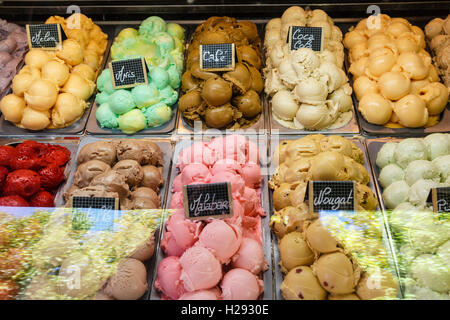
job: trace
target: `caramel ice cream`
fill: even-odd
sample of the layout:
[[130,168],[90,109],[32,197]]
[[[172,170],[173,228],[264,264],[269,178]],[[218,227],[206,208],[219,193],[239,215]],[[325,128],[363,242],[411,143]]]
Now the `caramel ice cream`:
[[[424,31],[401,18],[391,18],[387,15],[381,14],[378,24],[370,24],[366,18],[362,20],[344,36],[344,45],[349,50],[350,72],[353,76],[353,88],[359,103],[358,109],[367,122],[394,128],[406,127],[410,128],[429,127],[439,123],[440,115],[446,108],[449,94],[447,89],[440,81],[436,67],[433,66],[431,57],[425,49],[426,45]],[[444,19],[434,19],[425,28],[426,36],[433,50],[439,49],[444,40]],[[440,71],[444,78],[445,71],[441,67]]]
[[[182,77],[182,88],[184,94],[179,101],[179,108],[182,115],[189,125],[193,125],[195,121],[202,121],[204,128],[233,129],[247,128],[255,124],[260,118],[262,111],[262,105],[259,95],[263,88],[263,82],[260,70],[262,65],[260,47],[260,41],[255,23],[247,21],[241,21],[228,17],[212,17],[196,28],[191,42],[188,48],[186,70]],[[237,59],[234,70],[217,72],[213,71],[205,71],[200,68],[199,45],[208,44],[219,44],[221,43],[234,43],[236,47]]]
[[[340,128],[349,122],[353,115],[352,111],[353,107],[351,96],[352,90],[348,83],[347,77],[343,69],[344,49],[342,42],[342,33],[329,16],[323,10],[304,10],[300,7],[294,5],[285,11],[281,19],[277,18],[270,20],[266,27],[266,33],[264,44],[267,55],[266,66],[264,70],[265,82],[265,92],[271,96],[271,102],[273,118],[284,127],[295,129],[318,130],[330,128]],[[309,48],[301,48],[291,51],[286,40],[290,26],[321,27],[323,32],[324,46],[323,51],[317,52]]]
[[432,49],[435,55],[433,59],[436,66],[439,71],[439,73],[448,89],[450,85],[450,14],[444,19],[438,18],[432,19],[425,27],[425,32],[426,38],[430,48]]

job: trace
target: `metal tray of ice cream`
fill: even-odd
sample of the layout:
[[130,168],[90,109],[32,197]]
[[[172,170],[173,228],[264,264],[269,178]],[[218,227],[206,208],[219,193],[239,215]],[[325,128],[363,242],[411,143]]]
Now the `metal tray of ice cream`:
[[[82,148],[87,144],[102,140],[110,140],[125,139],[130,138],[125,136],[111,139],[88,136],[81,139],[78,150],[71,160],[70,167],[70,174],[66,181],[65,185],[60,189],[55,199],[55,205],[60,206],[64,206],[65,203],[63,195],[70,187],[73,183],[73,181],[77,167],[77,161],[78,155]],[[160,148],[163,154],[163,175],[164,183],[160,190],[161,207],[164,208],[167,191],[169,170],[171,165],[173,150],[171,142],[169,140],[160,138],[156,139],[144,138],[148,140],[155,142]],[[141,299],[148,300],[149,295],[152,288],[150,285],[152,284],[153,270],[155,266],[156,254],[150,259],[144,263],[147,270],[147,274],[148,290]],[[160,231],[158,227],[155,232],[155,253],[157,248],[159,247]]]
[[[250,134],[264,134],[268,131],[269,125],[268,120],[268,114],[266,105],[265,100],[266,100],[264,91],[262,91],[260,95],[261,104],[263,109],[258,120],[251,126],[247,128],[235,130],[229,129],[221,129],[209,128],[205,129],[201,126],[203,122],[194,123],[194,127],[186,121],[180,111],[178,112],[177,129],[177,133],[180,135],[190,135],[194,133],[203,134],[209,134],[213,135],[219,132],[223,132],[227,131],[231,133],[247,135]],[[261,20],[248,20],[254,22],[257,26],[259,36],[262,42],[264,38],[262,37],[265,23],[261,23]],[[193,32],[196,26],[195,24],[189,35],[190,36],[185,38],[190,40],[186,47],[188,47],[192,40]],[[260,72],[262,76],[262,69],[264,68],[265,60],[262,55],[262,66]],[[193,21],[197,24],[200,24],[205,21]],[[185,55],[185,61],[187,58],[187,49]],[[182,95],[184,93],[180,90],[180,98]]]
[[[356,118],[355,113],[355,105],[353,105],[352,112],[353,113],[352,117],[348,123],[342,127],[317,130],[297,129],[292,129],[284,126],[279,123],[273,116],[272,111],[271,99],[266,93],[265,97],[265,101],[267,105],[268,115],[269,115],[268,120],[270,124],[270,131],[277,134],[297,134],[323,134],[328,133],[335,134],[359,134],[360,130]],[[346,32],[340,23],[335,23],[336,26],[340,28],[343,34]],[[343,69],[348,76],[348,70],[344,62]],[[266,52],[264,49],[264,61],[266,61]],[[265,28],[264,33],[265,35]]]
[[[264,300],[273,300],[273,255],[270,234],[270,229],[268,224],[269,218],[268,211],[269,213],[268,185],[267,172],[263,171],[267,169],[267,158],[266,154],[267,146],[267,142],[265,137],[261,135],[260,136],[250,137],[249,140],[258,144],[260,155],[260,164],[263,177],[261,185],[261,205],[267,215],[261,219],[262,235],[262,243],[265,257],[270,267],[264,272],[262,280],[264,281],[264,291],[260,298]],[[181,151],[194,143],[195,141],[188,139],[182,139],[177,142],[174,149],[172,167],[170,175],[170,182],[169,186],[172,186],[174,180],[179,173],[178,167],[176,167],[178,157]],[[165,257],[163,251],[159,245],[156,250],[157,262],[154,272],[153,280],[155,282],[157,275],[157,268],[162,259]],[[152,290],[151,293],[150,300],[161,300],[160,294],[156,290]],[[165,209],[169,209],[173,193],[169,189],[168,192]],[[165,222],[164,220],[161,230],[161,239],[163,238],[165,229]],[[152,286],[154,289],[154,282]]]
[[[84,132],[88,118],[95,100],[95,97],[97,90],[95,90],[91,97],[87,100],[88,106],[81,117],[74,123],[64,128],[50,129],[46,129],[38,131],[24,129],[16,126],[12,123],[5,120],[3,115],[1,115],[0,122],[0,136],[39,136],[45,137],[55,135],[82,135]],[[99,68],[97,73],[97,77],[104,68],[107,60],[112,42],[113,28],[109,26],[102,26],[102,31],[108,35],[108,43]]]
[[[76,154],[78,153],[79,139],[69,139],[59,138],[55,139],[35,138],[32,139],[36,142],[62,146],[66,148],[71,152],[71,156],[68,162],[65,167],[64,176],[65,174],[65,179],[59,186],[54,198],[54,203],[55,207],[60,207],[61,203],[59,200],[61,192],[68,188],[69,181],[69,177],[73,174],[73,167],[76,166]],[[9,139],[5,138],[0,140],[0,145],[17,145],[29,139],[23,139],[15,138]]]
[[[94,102],[92,110],[88,120],[86,129],[86,133],[92,135],[125,135],[120,129],[102,128],[96,118],[96,113],[98,106],[96,102]],[[177,123],[178,111],[178,101],[171,107],[173,112],[171,120],[164,124],[163,125],[151,128],[146,128],[137,132],[133,133],[133,135],[150,135],[167,134],[172,132],[175,128]],[[112,38],[112,43],[120,31],[126,28],[139,28],[139,23],[136,24],[133,24],[116,26],[114,32],[114,38]],[[189,36],[190,32],[189,26],[182,23],[179,24],[186,30],[186,38]],[[109,52],[108,60],[102,69],[102,71],[107,68],[112,59]],[[178,88],[178,94],[180,95],[181,91]]]
[[[274,261],[274,282],[275,290],[274,294],[276,300],[284,300],[284,299],[281,293],[280,287],[283,280],[283,275],[279,263],[281,260],[280,252],[278,246],[278,241],[274,232],[271,233],[273,244],[272,243],[274,255],[273,257]],[[383,228],[382,229],[382,234],[383,244],[387,250],[387,253],[390,267],[395,273],[396,278],[399,279],[399,269],[393,246],[391,235],[384,215],[381,215]],[[359,148],[363,151],[364,157],[364,166],[369,174],[370,181],[368,185],[377,197],[379,204],[381,203],[378,194],[375,189],[375,181],[370,165],[369,158],[366,147],[364,143],[364,138],[360,136],[354,136],[347,138],[351,141]],[[279,165],[272,160],[272,156],[281,141],[288,140],[295,140],[306,136],[306,135],[295,137],[291,135],[285,135],[270,139],[270,148],[268,149],[270,153],[268,158],[269,164],[269,173],[273,173],[277,167]],[[270,212],[270,216],[274,215],[273,196],[273,190],[269,188]],[[398,299],[402,297],[401,286],[397,295]]]
[[[440,116],[440,120],[436,125],[426,128],[422,127],[420,128],[390,128],[370,123],[366,121],[358,109],[359,102],[354,92],[353,91],[352,96],[354,106],[357,111],[356,114],[361,131],[363,134],[371,136],[402,136],[406,137],[411,136],[424,136],[428,134],[442,132],[450,132],[450,103],[446,103],[448,104]],[[340,27],[344,34],[348,31],[349,28],[357,24],[342,23]],[[346,48],[344,62],[347,70],[349,70],[350,64],[348,57],[348,51]],[[423,31],[424,23],[417,21],[414,19],[409,19],[410,22],[422,28]],[[353,89],[353,77],[349,72],[348,75],[350,84]],[[424,49],[433,57],[433,53],[428,46]]]

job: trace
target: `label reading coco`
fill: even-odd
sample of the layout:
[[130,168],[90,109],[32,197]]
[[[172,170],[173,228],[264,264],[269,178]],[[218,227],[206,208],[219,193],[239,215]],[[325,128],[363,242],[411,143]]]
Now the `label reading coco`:
[[331,211],[354,211],[356,207],[356,199],[355,194],[356,190],[354,181],[309,181],[305,195],[305,200],[309,200],[309,207],[311,212],[317,213],[324,210]]
[[222,183],[201,184],[187,185],[183,186],[183,193],[185,209],[185,214],[188,219],[199,220],[211,218],[231,218],[233,215],[233,206],[231,188],[231,184],[227,181]]
[[288,37],[287,41],[291,50],[296,50],[302,48],[309,48],[315,51],[322,51],[323,47],[323,38],[322,27],[311,27],[295,26],[291,26],[289,29]]
[[118,60],[110,62],[109,68],[110,70],[114,89],[125,88],[130,88],[140,84],[148,84],[147,69],[146,64],[144,58],[135,58],[133,59],[128,59]]
[[230,71],[235,69],[235,43],[226,43],[224,44],[214,44],[200,45],[199,51],[200,55],[200,69],[207,71]]
[[62,46],[62,37],[61,28],[60,24],[27,24],[26,26],[29,48],[39,48],[49,50],[60,49]]

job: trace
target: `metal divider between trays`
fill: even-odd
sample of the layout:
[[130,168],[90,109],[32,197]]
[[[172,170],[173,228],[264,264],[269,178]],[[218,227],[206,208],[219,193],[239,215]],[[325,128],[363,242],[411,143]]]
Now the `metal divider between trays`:
[[[69,126],[63,128],[51,129],[47,129],[36,131],[20,128],[5,119],[3,115],[0,112],[0,136],[9,137],[16,137],[27,136],[35,138],[38,137],[47,138],[53,136],[81,136],[84,134],[90,115],[95,103],[95,97],[98,90],[97,87],[91,97],[87,100],[88,106],[81,117]],[[98,77],[105,66],[109,56],[112,42],[113,29],[109,26],[102,26],[102,31],[108,35],[108,43],[96,75]],[[13,92],[10,87],[8,92]],[[95,84],[97,79],[96,78],[94,82]]]
[[[262,294],[262,300],[274,300],[273,289],[273,260],[272,245],[270,239],[270,230],[268,224],[270,217],[269,212],[268,185],[267,175],[263,175],[263,178],[261,186],[261,205],[267,215],[261,218],[262,238],[262,244],[266,260],[269,264],[269,268],[263,273],[264,291]],[[174,147],[173,158],[170,174],[169,186],[172,186],[174,180],[179,173],[177,166],[177,160],[179,155],[182,150],[194,144],[198,140],[186,139],[181,138]],[[157,269],[161,261],[165,256],[159,244],[155,251],[156,258],[157,260],[155,265],[152,285],[150,297],[150,300],[161,300],[160,295],[154,287],[154,283],[157,276]],[[265,161],[267,163],[266,149],[267,151],[267,141],[265,137],[261,140],[259,139],[256,141],[258,145],[260,153],[260,163],[262,169]],[[167,197],[164,209],[169,209],[173,194],[171,190],[167,190]],[[166,221],[163,221],[161,228],[161,241],[164,236]],[[205,141],[209,141],[213,138],[205,136],[203,140]],[[248,137],[250,141],[255,142],[255,139],[259,137]]]
[[[140,138],[143,139],[155,142],[160,148],[163,153],[163,175],[164,183],[160,190],[161,208],[165,208],[169,180],[170,170],[172,166],[173,146],[172,141],[166,138],[144,137]],[[70,174],[67,178],[65,184],[60,189],[55,199],[55,205],[58,200],[59,206],[64,206],[65,203],[63,197],[64,193],[68,190],[73,183],[73,181],[77,167],[77,159],[81,149],[86,145],[98,141],[99,141],[134,139],[129,137],[125,136],[111,138],[87,136],[82,138],[77,149],[76,153],[71,162],[70,169]],[[152,289],[150,285],[153,281],[153,269],[155,269],[156,253],[159,247],[162,224],[162,221],[155,231],[155,251],[152,257],[148,260],[144,262],[147,272],[148,291],[140,298],[143,300],[148,300]]]
[[[354,135],[353,137],[345,137],[352,142],[363,151],[364,157],[364,166],[369,174],[369,178],[370,180],[368,185],[374,193],[379,203],[377,209],[381,212],[382,203],[376,188],[376,181],[370,166],[369,156],[367,150],[364,137],[359,135]],[[281,268],[279,264],[281,260],[280,252],[278,246],[278,240],[274,232],[271,232],[272,237],[272,241],[274,265],[274,284],[275,290],[274,295],[276,300],[284,300],[281,294],[280,286],[284,278]],[[395,255],[395,252],[393,251],[391,235],[383,212],[379,218],[382,223],[382,238],[383,244],[386,249],[390,268],[395,270],[395,275],[400,280],[399,273],[398,262]],[[279,135],[277,141],[271,136],[269,140],[270,144],[269,152],[270,172],[273,172],[277,167],[272,160],[272,156],[279,143],[285,140],[297,140],[308,135],[300,135],[296,136],[292,135]],[[273,190],[269,189],[270,210],[270,216],[274,215],[273,196]],[[399,290],[396,298],[402,298],[402,288],[399,284]]]

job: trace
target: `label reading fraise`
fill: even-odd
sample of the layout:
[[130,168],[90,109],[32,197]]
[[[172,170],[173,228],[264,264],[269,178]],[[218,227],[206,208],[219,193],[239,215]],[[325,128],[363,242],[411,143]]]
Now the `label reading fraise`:
[[113,84],[114,89],[125,88],[129,88],[134,87],[141,84],[148,84],[147,69],[146,64],[144,58],[136,58],[132,59],[115,60],[111,62],[109,67]]
[[231,185],[228,181],[222,183],[196,184],[183,186],[183,192],[185,211],[185,215],[188,219],[199,220],[211,218],[231,218],[233,215],[233,200],[231,190]]

